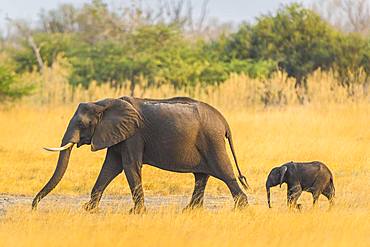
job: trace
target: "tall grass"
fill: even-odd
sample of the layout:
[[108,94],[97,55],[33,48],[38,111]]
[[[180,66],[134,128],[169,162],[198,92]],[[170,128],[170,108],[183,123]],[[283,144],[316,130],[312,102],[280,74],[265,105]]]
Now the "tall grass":
[[[370,95],[368,92],[368,88],[360,84],[354,84],[349,88],[342,87],[331,73],[325,73],[318,71],[308,78],[308,91],[296,90],[294,86],[294,79],[288,77],[282,73],[277,73],[271,78],[263,80],[256,79],[252,79],[242,75],[231,75],[229,79],[218,86],[210,86],[193,88],[180,90],[174,88],[168,84],[158,87],[147,87],[144,80],[136,87],[135,96],[139,97],[156,98],[164,98],[178,96],[190,96],[207,102],[213,105],[230,109],[244,107],[253,107],[273,105],[285,106],[286,105],[296,105],[299,103],[298,96],[305,98],[305,103],[318,104],[324,104],[370,101]],[[86,89],[81,86],[73,87],[67,82],[72,69],[67,60],[60,56],[53,65],[45,69],[43,74],[36,72],[27,73],[23,74],[21,80],[34,85],[36,89],[33,96],[25,99],[24,102],[30,104],[53,106],[57,106],[71,103],[75,104],[82,101],[93,101],[104,98],[111,97],[116,98],[121,96],[130,94],[129,82],[123,83],[121,87],[111,87],[109,83],[99,85],[96,81],[92,81]]]

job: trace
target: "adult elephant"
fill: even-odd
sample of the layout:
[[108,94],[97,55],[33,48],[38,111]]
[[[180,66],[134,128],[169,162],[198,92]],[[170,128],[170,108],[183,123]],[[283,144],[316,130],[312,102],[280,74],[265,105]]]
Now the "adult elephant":
[[134,206],[131,212],[139,213],[145,210],[141,170],[143,164],[148,164],[166,170],[184,173],[193,173],[195,177],[195,185],[193,195],[187,208],[199,207],[203,205],[204,190],[209,176],[215,177],[225,182],[234,198],[236,207],[242,207],[248,204],[247,197],[240,188],[234,175],[231,163],[227,155],[225,143],[225,137],[227,138],[239,173],[239,179],[245,189],[248,187],[246,179],[241,173],[235,155],[230,129],[225,119],[216,109],[205,103],[188,98],[182,97],[160,100],[124,97],[116,99],[105,99],[97,102],[81,103],[70,121],[63,138],[60,148],[45,148],[50,151],[60,151],[59,157],[54,174],[33,200],[32,207],[36,208],[40,200],[44,197],[60,182],[67,168],[72,148],[75,143],[79,147],[85,144],[91,145],[91,150],[95,151],[107,148],[106,157],[99,175],[91,193],[91,199],[85,206],[86,210],[94,209],[98,204],[105,189],[112,180],[124,170],[132,195]]

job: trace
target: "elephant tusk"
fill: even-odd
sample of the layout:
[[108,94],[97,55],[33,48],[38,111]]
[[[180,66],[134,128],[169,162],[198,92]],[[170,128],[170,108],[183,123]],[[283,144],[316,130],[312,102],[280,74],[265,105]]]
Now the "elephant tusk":
[[45,150],[54,152],[61,151],[65,150],[73,146],[74,144],[75,143],[70,143],[72,142],[68,143],[65,145],[61,147],[56,148],[44,147]]

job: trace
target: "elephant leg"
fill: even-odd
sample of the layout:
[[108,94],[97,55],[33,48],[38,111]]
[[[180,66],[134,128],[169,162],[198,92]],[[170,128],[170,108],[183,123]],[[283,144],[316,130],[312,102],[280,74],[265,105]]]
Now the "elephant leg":
[[324,190],[322,193],[329,201],[330,209],[334,204],[334,197],[335,193],[334,188],[332,185],[333,184],[329,184]]
[[233,171],[232,165],[226,151],[225,146],[223,141],[221,141],[214,145],[209,152],[205,155],[210,172],[211,175],[223,181],[228,187],[232,195],[235,202],[235,208],[242,208],[248,205],[248,200],[246,194],[242,190],[239,185]]
[[318,182],[316,182],[310,191],[311,191],[313,198],[313,207],[316,207],[318,200],[323,191],[322,186],[322,184]]
[[207,182],[209,178],[209,176],[208,174],[200,173],[194,173],[195,179],[195,183],[194,190],[192,196],[192,197],[189,203],[184,209],[184,210],[196,208],[199,208],[203,206],[204,198],[204,193]]
[[321,193],[323,192],[319,191],[314,191],[312,192],[313,200],[313,206],[314,208],[317,204],[317,202]]
[[323,174],[320,173],[316,178],[314,183],[310,189],[311,192],[313,197],[313,207],[316,207],[318,200],[320,196],[328,185],[329,185],[330,181],[328,177]]
[[123,169],[128,183],[131,191],[132,197],[134,203],[134,207],[130,211],[130,213],[137,214],[145,212],[144,199],[144,195],[142,185],[142,172],[141,174],[142,167],[143,153],[144,147],[144,143],[139,135],[135,135],[124,142],[121,147],[121,151],[123,164]]
[[242,190],[239,185],[236,178],[235,177],[229,180],[224,180],[224,181],[228,187],[232,195],[235,202],[235,208],[243,208],[247,206],[248,204],[248,200],[246,195]]
[[121,156],[110,147],[107,151],[106,157],[96,182],[92,190],[91,194],[91,198],[89,202],[85,204],[84,208],[89,211],[97,207],[105,189],[109,184],[117,175],[121,173],[123,169],[122,165]]
[[141,167],[142,165],[141,163],[135,162],[136,163],[125,166],[127,165],[124,166],[124,171],[131,191],[132,197],[134,203],[134,207],[130,210],[130,213],[137,214],[145,212],[144,199],[144,195],[142,185]]
[[297,185],[293,185],[295,186],[288,186],[287,197],[287,204],[289,208],[294,208],[301,209],[301,205],[299,204],[297,204],[297,202],[302,192],[301,186]]

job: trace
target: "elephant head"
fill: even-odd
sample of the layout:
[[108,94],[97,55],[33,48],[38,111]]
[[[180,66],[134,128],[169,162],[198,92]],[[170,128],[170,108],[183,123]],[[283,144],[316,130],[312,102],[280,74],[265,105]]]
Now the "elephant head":
[[279,184],[281,188],[282,183],[286,182],[285,181],[285,175],[287,170],[287,166],[283,166],[285,165],[282,166],[273,168],[269,174],[267,179],[266,184],[267,197],[269,208],[271,208],[270,197],[270,188],[275,186]]
[[61,147],[57,148],[44,148],[47,150],[60,152],[56,168],[51,178],[35,197],[32,204],[32,208],[35,209],[40,200],[55,188],[62,178],[67,168],[71,151],[74,145],[78,147],[85,144],[90,145],[92,151],[100,150],[114,145],[132,136],[141,125],[142,119],[138,111],[134,108],[132,104],[125,100],[121,99],[106,99],[100,101],[80,104],[70,121],[61,142]]

